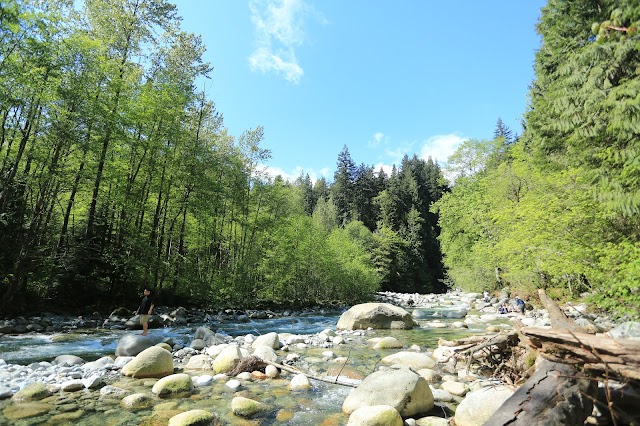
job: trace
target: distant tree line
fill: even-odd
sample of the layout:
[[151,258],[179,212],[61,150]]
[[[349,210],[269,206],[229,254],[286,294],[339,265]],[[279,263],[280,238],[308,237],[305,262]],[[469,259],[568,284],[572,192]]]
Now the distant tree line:
[[346,147],[340,154],[333,183],[322,179],[313,183],[306,174],[293,183],[267,177],[261,165],[271,156],[261,145],[263,128],[249,129],[237,138],[227,133],[222,115],[196,86],[196,82],[209,76],[212,67],[201,59],[205,49],[199,36],[181,31],[175,6],[164,0],[84,0],[82,10],[76,10],[72,1],[7,0],[0,7],[0,308],[4,314],[42,306],[107,308],[130,301],[144,285],[157,289],[163,303],[208,306],[306,305],[355,302],[368,299],[377,289],[426,292],[438,289],[444,276],[438,242],[438,215],[428,209],[446,190],[438,164],[407,156],[389,176],[363,165],[355,167]]

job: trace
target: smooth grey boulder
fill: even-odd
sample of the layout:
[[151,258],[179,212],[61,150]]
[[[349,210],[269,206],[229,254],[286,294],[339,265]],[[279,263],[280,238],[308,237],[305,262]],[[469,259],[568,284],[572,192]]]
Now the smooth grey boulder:
[[366,377],[358,387],[352,390],[343,403],[342,410],[345,414],[350,414],[359,408],[382,405],[388,405],[394,407],[402,417],[408,417],[431,410],[434,405],[433,395],[427,381],[421,376],[407,368],[391,369],[374,372]]
[[411,314],[399,307],[386,303],[364,303],[352,307],[347,311],[342,314],[337,324],[338,330],[347,330],[366,329],[370,327],[374,329],[412,329],[414,324]]
[[263,335],[259,336],[254,340],[252,344],[252,348],[257,348],[261,346],[265,346],[269,347],[273,349],[280,349],[280,342],[278,334],[273,332]]
[[66,365],[70,366],[77,365],[81,365],[85,363],[85,361],[81,358],[77,356],[73,355],[58,355],[52,362],[52,364],[59,365]]
[[640,339],[640,322],[628,321],[617,326],[607,332],[612,338],[617,339]]
[[157,344],[162,342],[164,337],[151,334],[144,336],[137,334],[130,334],[121,338],[118,343],[115,353],[116,357],[121,356],[136,356],[144,350]]

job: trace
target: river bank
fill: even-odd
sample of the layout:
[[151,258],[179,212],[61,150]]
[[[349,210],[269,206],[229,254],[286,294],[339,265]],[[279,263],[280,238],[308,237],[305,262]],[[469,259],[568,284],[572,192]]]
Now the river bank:
[[[523,314],[497,315],[495,306],[500,300],[484,302],[481,295],[455,292],[442,295],[410,295],[387,293],[380,294],[380,300],[410,309],[417,326],[412,330],[335,330],[336,312],[328,316],[333,327],[320,320],[314,324],[322,330],[308,333],[278,332],[278,320],[310,317],[323,311],[278,313],[222,312],[210,317],[185,314],[184,333],[178,338],[166,334],[167,327],[152,331],[152,336],[168,345],[175,373],[188,373],[194,386],[187,396],[167,399],[152,393],[158,379],[135,379],[122,375],[122,368],[132,359],[128,356],[116,357],[114,352],[91,361],[79,358],[70,353],[22,365],[0,360],[0,424],[164,424],[168,424],[168,415],[195,409],[204,409],[217,414],[225,424],[252,425],[346,425],[349,418],[340,408],[352,389],[316,381],[303,390],[291,390],[295,375],[282,370],[276,377],[257,378],[250,374],[237,377],[217,373],[212,369],[187,367],[197,359],[215,359],[225,347],[235,346],[246,356],[256,351],[254,344],[259,337],[274,332],[279,339],[273,350],[274,362],[286,364],[319,377],[340,377],[357,384],[385,364],[382,360],[401,351],[427,356],[434,363],[417,369],[428,384],[435,406],[429,413],[404,418],[405,424],[429,424],[420,420],[432,417],[448,422],[469,393],[501,384],[480,370],[467,370],[451,361],[451,347],[442,343],[471,335],[512,329],[515,320],[543,327],[548,326],[548,315],[544,310],[530,309]],[[265,402],[272,408],[262,416],[247,418],[233,414],[229,404],[238,396]],[[607,318],[587,314],[579,305],[566,309],[577,320],[591,324],[602,331],[615,324]],[[46,397],[30,401],[17,402],[14,395],[34,383],[42,383],[47,391]],[[198,328],[189,318],[201,318],[213,337],[207,342],[197,336]],[[128,406],[124,397],[139,394],[146,395],[142,405]],[[389,337],[399,342],[392,347],[375,347]],[[242,325],[263,326],[260,333],[247,331]],[[231,333],[222,331],[225,325],[236,327]],[[123,321],[108,321],[121,327]],[[495,398],[485,394],[484,400]]]

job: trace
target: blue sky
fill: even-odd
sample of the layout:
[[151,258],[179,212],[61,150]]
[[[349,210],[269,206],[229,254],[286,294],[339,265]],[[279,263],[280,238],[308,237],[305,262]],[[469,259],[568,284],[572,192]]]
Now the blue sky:
[[533,60],[540,41],[535,29],[544,0],[460,0],[456,1],[400,0],[176,0],[183,30],[201,35],[207,48],[205,59],[213,65],[212,79],[204,82],[208,94],[224,117],[225,124],[231,134],[238,136],[245,130],[263,126],[265,136],[261,146],[271,151],[272,157],[265,165],[270,173],[295,178],[303,171],[315,179],[323,175],[332,180],[338,154],[346,143],[355,163],[388,167],[399,162],[404,154],[426,158],[430,155],[442,164],[462,140],[491,138],[499,116],[516,134],[521,132],[520,121],[527,105],[528,88],[534,76]]

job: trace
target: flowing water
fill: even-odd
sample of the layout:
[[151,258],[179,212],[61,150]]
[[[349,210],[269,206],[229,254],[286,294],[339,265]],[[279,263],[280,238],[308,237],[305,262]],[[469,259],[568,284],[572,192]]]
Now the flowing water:
[[[120,407],[119,400],[100,400],[98,391],[88,390],[70,393],[61,393],[50,398],[52,409],[48,414],[21,420],[9,420],[0,414],[0,425],[30,425],[34,424],[61,425],[65,424],[107,426],[114,425],[167,425],[171,416],[190,409],[205,409],[216,413],[228,425],[266,425],[317,426],[346,425],[349,417],[341,413],[341,405],[352,388],[312,380],[313,390],[292,393],[287,387],[290,376],[266,381],[243,382],[242,388],[235,392],[225,386],[225,380],[209,386],[197,388],[190,397],[170,400],[154,397],[152,407],[140,410],[127,410]],[[355,380],[362,379],[375,370],[381,359],[397,350],[374,350],[365,340],[376,337],[393,336],[407,347],[415,344],[426,350],[434,350],[439,338],[453,339],[481,331],[417,327],[412,330],[380,330],[368,332],[366,336],[343,345],[334,346],[331,350],[339,357],[348,357],[347,362],[324,361],[322,354],[327,348],[310,347],[294,350],[306,361],[300,368],[316,376],[333,377],[338,374]],[[48,335],[38,334],[1,338],[0,343],[0,357],[9,363],[24,364],[37,361],[49,361],[61,354],[75,354],[88,361],[114,352],[119,338],[130,331],[92,330],[72,333]],[[333,314],[278,318],[235,323],[203,324],[214,330],[234,336],[249,334],[258,335],[273,331],[280,333],[313,334],[328,328],[334,329],[340,314]],[[240,418],[230,413],[230,400],[236,396],[242,396],[264,402],[272,406],[274,410],[266,417],[250,420]],[[151,333],[170,337],[175,341],[188,346],[197,327],[191,324],[185,327],[154,329]],[[113,385],[137,392],[149,394],[155,380],[139,380],[122,378]],[[0,401],[0,411],[10,406],[12,401]],[[198,372],[191,375],[199,375],[213,372]],[[421,323],[431,319],[429,314]],[[453,322],[444,318],[443,322]]]

